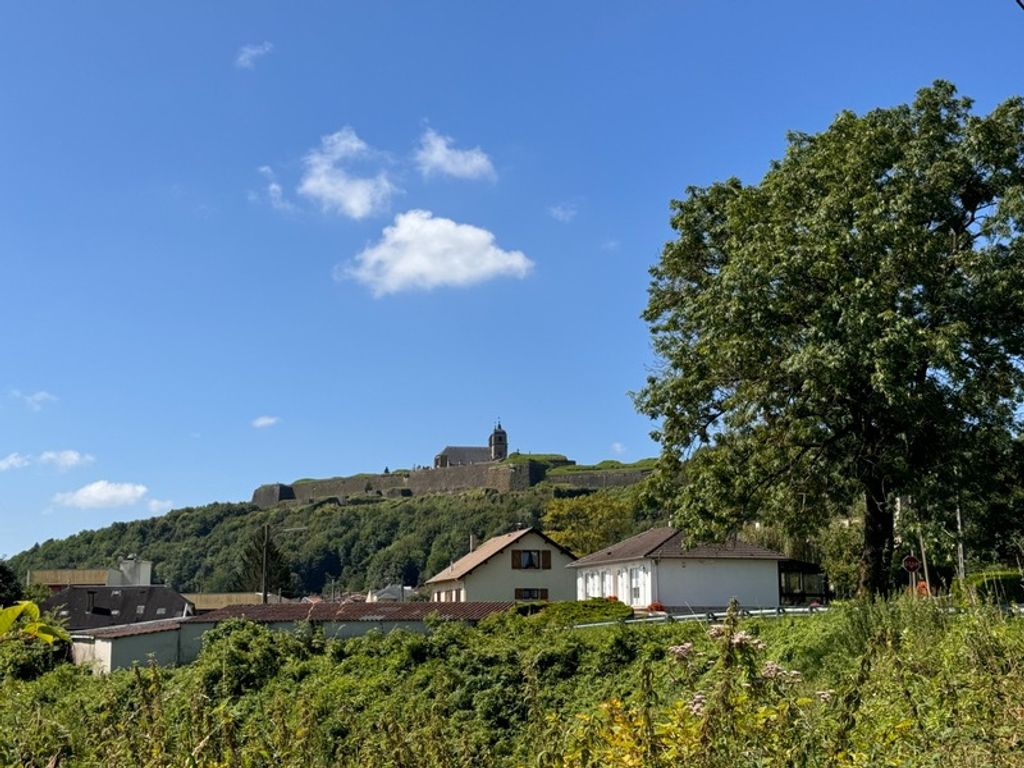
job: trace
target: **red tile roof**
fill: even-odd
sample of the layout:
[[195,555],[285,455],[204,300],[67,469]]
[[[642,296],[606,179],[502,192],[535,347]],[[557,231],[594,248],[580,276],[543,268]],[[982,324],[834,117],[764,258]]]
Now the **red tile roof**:
[[756,559],[785,560],[785,556],[767,548],[737,540],[719,544],[697,544],[685,549],[682,531],[668,527],[654,528],[584,557],[573,563],[568,567],[582,567],[598,564],[640,559]]
[[396,603],[344,603],[323,602],[312,604],[294,603],[240,606],[230,606],[199,616],[188,619],[188,623],[214,623],[233,618],[242,618],[259,623],[293,622],[300,621],[329,622],[409,622],[422,621],[429,616],[436,615],[440,620],[477,621],[495,613],[503,612],[514,606],[513,602],[476,602],[454,603],[422,602]]

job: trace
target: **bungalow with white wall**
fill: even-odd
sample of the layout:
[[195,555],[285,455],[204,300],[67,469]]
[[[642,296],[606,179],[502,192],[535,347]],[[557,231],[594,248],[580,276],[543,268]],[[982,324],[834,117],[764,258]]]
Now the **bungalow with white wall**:
[[739,541],[718,545],[700,544],[686,547],[681,531],[667,527],[655,528],[579,559],[567,567],[575,570],[577,599],[613,597],[637,609],[660,603],[671,610],[704,610],[725,608],[733,597],[746,609],[779,607],[780,601],[779,562],[786,559],[784,555],[762,547]]
[[426,581],[432,602],[498,601],[517,600],[572,600],[576,597],[573,577],[566,567],[576,559],[573,554],[536,529],[525,528],[489,539]]

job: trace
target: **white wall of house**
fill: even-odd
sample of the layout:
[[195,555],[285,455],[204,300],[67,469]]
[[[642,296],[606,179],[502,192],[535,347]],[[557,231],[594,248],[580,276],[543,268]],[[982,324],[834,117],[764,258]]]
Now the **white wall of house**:
[[72,659],[75,664],[88,666],[101,673],[106,673],[110,671],[110,645],[99,645],[90,637],[73,637],[72,642]]
[[[516,599],[516,590],[535,590],[546,589],[549,601],[561,601],[574,600],[576,592],[573,573],[565,567],[573,560],[536,533],[530,532],[499,552],[464,576],[463,580],[435,583],[431,584],[431,599],[437,601],[435,594],[456,588],[462,588],[461,601],[511,601]],[[512,568],[512,550],[550,551],[551,568]]]
[[649,560],[642,559],[638,560],[595,566],[590,568],[568,569],[576,571],[576,596],[580,600],[598,597],[614,597],[624,603],[633,607],[645,607],[653,602],[655,590],[653,562]]
[[576,598],[580,600],[597,597],[614,597],[633,608],[644,608],[657,601],[668,607],[726,607],[732,597],[736,597],[742,606],[748,608],[778,607],[779,603],[778,572],[777,561],[770,560],[706,559],[667,559],[659,561],[642,559],[631,561],[571,569],[576,571]]
[[681,607],[726,607],[732,598],[736,598],[742,607],[750,609],[778,607],[779,603],[779,581],[777,560],[745,560],[724,558],[703,560],[691,559],[665,559],[657,564],[658,601],[666,606]]

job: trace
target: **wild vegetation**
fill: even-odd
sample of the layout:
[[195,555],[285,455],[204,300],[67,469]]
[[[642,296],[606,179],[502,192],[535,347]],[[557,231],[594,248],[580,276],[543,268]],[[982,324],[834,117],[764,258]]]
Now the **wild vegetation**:
[[[542,526],[546,508],[559,498],[575,496],[585,503],[586,492],[540,487],[512,494],[483,490],[457,494],[388,499],[373,494],[341,505],[332,501],[299,507],[286,505],[264,511],[249,504],[216,504],[176,510],[159,517],[111,526],[38,545],[10,559],[9,564],[22,577],[27,569],[115,566],[118,558],[132,553],[155,562],[156,577],[184,592],[258,589],[261,562],[260,548],[265,524],[270,527],[274,570],[273,584],[293,593],[318,593],[325,589],[352,590],[381,587],[394,581],[414,586],[467,552],[471,533],[481,540],[523,526]],[[619,509],[623,517],[602,528],[600,546],[649,526],[652,520],[634,500]],[[601,506],[601,499],[619,498],[625,491],[596,492],[590,506]],[[578,518],[576,524],[589,530],[593,540],[593,526]],[[589,548],[592,542],[573,541]]]
[[0,764],[28,766],[178,766],[183,765],[449,767],[458,766],[626,767],[631,766],[727,766],[1024,765],[1024,624],[983,606],[956,613],[940,602],[905,598],[890,602],[848,603],[820,616],[752,621],[730,617],[724,622],[570,628],[571,614],[498,615],[474,629],[441,623],[427,637],[401,632],[340,641],[322,637],[313,626],[296,635],[277,634],[244,622],[225,623],[209,634],[199,661],[182,669],[138,668],[99,678],[66,664],[33,680],[3,679],[0,707]]

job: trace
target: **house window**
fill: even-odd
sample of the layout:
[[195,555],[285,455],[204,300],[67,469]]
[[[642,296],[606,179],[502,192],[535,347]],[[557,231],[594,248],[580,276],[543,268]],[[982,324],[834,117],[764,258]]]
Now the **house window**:
[[137,605],[136,608],[136,614],[142,616],[145,612],[145,605],[143,604],[141,605]]
[[165,607],[161,607],[156,609],[156,615],[160,616],[161,615],[165,615],[167,610]]
[[516,600],[548,600],[548,589],[544,588],[516,588],[514,592]]
[[614,593],[612,586],[611,573],[608,571],[601,571],[601,591],[600,595],[603,597],[611,597]]
[[632,602],[638,602],[641,598],[641,568],[629,568],[629,576],[630,594]]
[[551,569],[551,550],[511,550],[511,567],[514,569]]

